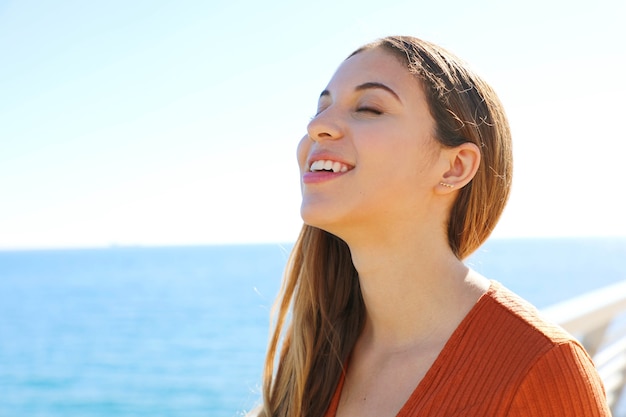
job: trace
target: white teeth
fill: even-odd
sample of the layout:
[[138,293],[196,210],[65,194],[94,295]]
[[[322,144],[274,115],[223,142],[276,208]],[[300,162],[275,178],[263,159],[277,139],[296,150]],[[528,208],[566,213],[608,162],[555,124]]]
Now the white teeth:
[[311,164],[310,169],[311,172],[320,171],[331,171],[336,173],[339,172],[348,172],[348,167],[344,164],[340,162],[336,161],[328,160],[316,160]]
[[320,160],[316,161],[311,164],[310,171],[320,171],[324,169],[324,162],[323,160]]

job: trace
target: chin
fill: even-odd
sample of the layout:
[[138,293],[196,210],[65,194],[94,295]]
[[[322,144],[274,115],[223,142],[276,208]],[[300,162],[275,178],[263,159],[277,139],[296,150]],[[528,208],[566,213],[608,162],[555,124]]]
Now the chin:
[[333,235],[345,241],[347,236],[346,232],[350,228],[347,224],[336,216],[329,216],[327,211],[326,213],[313,212],[302,209],[301,212],[301,217],[305,225],[317,228]]
[[328,219],[328,216],[321,215],[306,209],[302,208],[301,211],[301,217],[304,224],[318,228],[326,230],[326,226],[330,223],[330,219]]
[[337,214],[330,210],[324,210],[319,207],[312,207],[312,205],[303,203],[300,212],[304,224],[324,230],[330,233],[333,233],[332,229],[336,227],[332,227],[337,224]]

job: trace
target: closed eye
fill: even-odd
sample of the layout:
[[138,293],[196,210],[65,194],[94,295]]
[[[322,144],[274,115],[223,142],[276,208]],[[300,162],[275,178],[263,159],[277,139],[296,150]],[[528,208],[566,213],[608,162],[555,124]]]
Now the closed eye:
[[369,107],[360,107],[355,111],[359,112],[363,112],[370,113],[375,115],[379,115],[383,114],[383,112],[375,108]]

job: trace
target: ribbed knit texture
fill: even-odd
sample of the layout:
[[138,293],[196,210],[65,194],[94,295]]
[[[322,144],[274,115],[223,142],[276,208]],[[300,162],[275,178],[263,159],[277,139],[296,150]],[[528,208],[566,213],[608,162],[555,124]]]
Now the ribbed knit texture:
[[[535,308],[496,282],[492,282],[488,291],[476,304],[452,335],[432,366],[396,417],[536,417],[610,417],[602,384],[590,359],[581,345],[559,327],[543,321]],[[342,377],[325,417],[335,417],[344,381]]]

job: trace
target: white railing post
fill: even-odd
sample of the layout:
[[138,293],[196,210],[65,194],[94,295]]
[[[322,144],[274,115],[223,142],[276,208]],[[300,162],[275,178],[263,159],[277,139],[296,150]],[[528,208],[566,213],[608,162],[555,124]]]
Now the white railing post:
[[543,315],[549,320],[558,324],[579,339],[593,359],[604,384],[609,404],[615,417],[621,417],[616,414],[626,383],[626,281],[621,282],[571,299],[542,310]]

